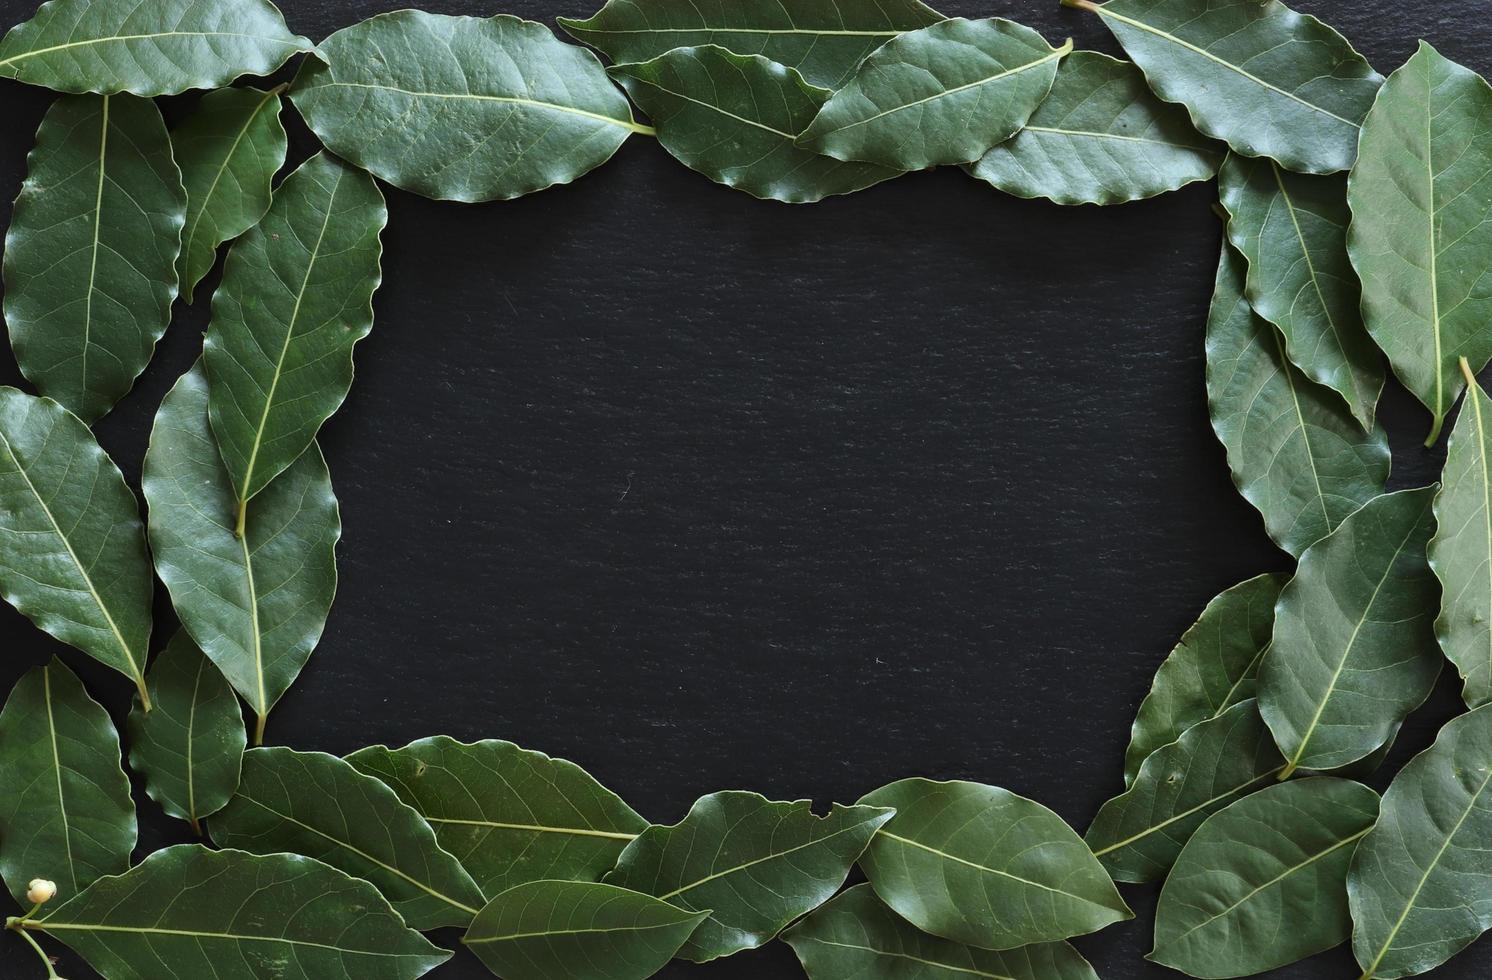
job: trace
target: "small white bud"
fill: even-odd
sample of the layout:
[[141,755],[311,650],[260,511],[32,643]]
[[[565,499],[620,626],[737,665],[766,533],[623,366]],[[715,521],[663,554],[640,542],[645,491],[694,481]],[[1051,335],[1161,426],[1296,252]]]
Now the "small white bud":
[[28,886],[27,897],[28,901],[34,904],[43,904],[51,900],[57,894],[57,885],[52,881],[38,878],[31,881]]

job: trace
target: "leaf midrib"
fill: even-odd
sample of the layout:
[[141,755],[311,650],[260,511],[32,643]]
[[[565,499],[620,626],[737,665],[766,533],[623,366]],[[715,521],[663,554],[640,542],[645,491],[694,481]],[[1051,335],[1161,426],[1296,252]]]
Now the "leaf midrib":
[[563,835],[593,837],[624,841],[636,840],[637,834],[545,825],[510,823],[485,820],[453,818],[444,818],[425,816],[426,821],[432,824],[442,824],[481,827],[490,829],[561,834]]
[[796,134],[787,133],[765,124],[733,113],[720,106],[694,98],[684,93],[672,90],[655,81],[630,74],[626,75],[663,93],[717,113],[728,118],[760,129],[791,142],[796,139]]
[[197,930],[173,929],[158,927],[115,926],[98,923],[53,923],[48,919],[24,921],[23,927],[47,932],[68,931],[81,931],[119,933],[135,935],[159,935],[201,939],[213,939],[238,942],[254,942],[279,943],[294,946],[321,949],[342,954],[398,958],[415,958],[417,954],[347,948],[278,936],[265,936]]
[[1307,108],[1343,123],[1355,129],[1360,129],[1360,124],[1344,118],[1320,106],[1315,105],[1295,94],[1282,89],[1188,41],[1151,25],[1115,12],[1102,5],[1095,5],[1093,9],[1102,16],[1115,19],[1141,30],[1177,44],[1267,89],[1298,103]]
[[508,934],[477,938],[463,938],[462,943],[470,946],[492,943],[553,936],[604,934],[620,932],[642,932],[676,927],[698,916],[691,915],[674,922],[667,922],[644,925],[566,929]]
[[872,123],[892,114],[923,105],[1023,73],[1065,56],[1072,48],[1072,42],[1068,41],[1062,46],[1028,63],[959,85],[910,102],[902,103],[861,119],[855,120],[819,135],[820,137],[842,133],[854,128]]
[[132,678],[143,684],[143,679],[138,666],[121,632],[97,590],[91,578],[81,563],[55,517],[33,483],[4,432],[0,430],[0,440],[15,468],[51,525],[53,530],[81,578],[96,606],[100,611],[129,665]]
[[640,131],[640,126],[633,120],[625,120],[571,106],[540,100],[511,96],[500,96],[475,93],[458,93],[412,90],[393,85],[349,82],[332,80],[319,84],[331,88],[352,88],[395,93],[415,98],[421,98],[485,102],[517,105],[542,110],[569,114],[622,127],[634,132]]
[[196,218],[190,221],[190,230],[182,249],[183,266],[192,248],[202,223],[202,216],[206,214],[208,207],[214,196],[224,174],[228,172],[229,166],[245,136],[257,120],[264,107],[272,99],[277,97],[278,92],[271,90],[265,94],[234,138],[206,193],[203,197],[201,206],[196,209]]
[[971,968],[957,966],[904,953],[891,951],[869,946],[840,942],[813,937],[795,937],[800,942],[805,941],[838,948],[862,951],[885,957],[901,959],[936,968],[995,980],[1017,980],[1017,978],[1001,974],[990,973]]
[[1220,801],[1245,790],[1254,784],[1272,778],[1285,767],[1279,766],[1181,812],[1175,814],[1165,820],[1146,828],[1139,833],[1093,852],[1095,856],[1100,857],[1129,846],[1180,821],[1188,818]]
[[91,330],[93,322],[93,299],[96,288],[98,259],[101,243],[102,210],[104,189],[106,184],[106,163],[110,114],[111,96],[105,95],[101,101],[101,118],[97,184],[93,215],[94,219],[89,271],[85,297],[83,342],[80,354],[80,386],[79,401],[82,405],[88,394],[88,354],[91,343]]
[[1089,905],[1108,908],[1093,899],[1040,882],[1025,878],[1004,870],[985,866],[918,841],[883,830],[879,830],[878,835],[899,843],[920,849],[940,857],[969,867],[979,871],[1010,879],[1019,883],[1064,896]]
[[51,666],[43,666],[44,700],[46,708],[49,739],[53,760],[57,789],[60,820],[71,885],[74,889],[78,889],[78,878],[71,840],[71,823],[68,817],[62,777],[62,767],[58,742],[58,735],[53,710],[51,684]]
[[109,43],[124,43],[173,37],[229,37],[268,42],[303,50],[304,46],[298,41],[259,35],[234,32],[184,31],[169,31],[132,35],[115,35],[65,43],[23,52],[0,61],[1,68],[30,58],[76,48]]
[[822,844],[859,829],[870,820],[865,820],[836,830],[822,837],[813,839],[787,849],[775,852],[708,875],[665,894],[656,896],[661,901],[667,901],[710,882],[737,873],[766,862],[780,859],[804,849]]

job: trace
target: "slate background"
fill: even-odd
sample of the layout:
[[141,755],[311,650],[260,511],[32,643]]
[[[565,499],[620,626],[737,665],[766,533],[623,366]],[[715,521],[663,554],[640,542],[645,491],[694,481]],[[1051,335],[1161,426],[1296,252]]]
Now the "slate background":
[[[578,761],[654,821],[676,822],[699,794],[736,787],[828,805],[907,775],[985,780],[1041,800],[1081,829],[1119,784],[1128,727],[1155,668],[1212,595],[1250,575],[1290,567],[1232,486],[1204,405],[1202,331],[1219,241],[1212,184],[1127,207],[1070,209],[1006,197],[952,169],[907,176],[854,196],[802,208],[755,201],[686,170],[647,138],[632,138],[611,163],[571,186],[485,207],[433,203],[387,187],[391,215],[375,330],[359,349],[353,394],[322,433],[344,519],[339,595],[319,651],[271,719],[268,741],[337,753],[444,732],[463,739],[500,737]],[[1432,5],[1302,0],[1298,6],[1335,24],[1385,73],[1407,59],[1420,35],[1478,71],[1492,70],[1484,0],[1440,0]],[[152,417],[163,394],[196,357],[208,307],[183,308],[139,386],[96,430],[135,487]],[[122,679],[45,636],[7,606],[0,608],[0,689],[59,652],[121,720],[131,692]],[[1141,918],[1078,943],[1106,980],[1157,980],[1171,973],[1143,962],[1155,889],[1125,889]],[[1047,2],[943,0],[946,14],[1016,17],[1059,40],[1119,53],[1097,18]],[[49,93],[0,82],[0,199],[13,200]],[[1420,449],[1428,416],[1394,384],[1381,407],[1395,446],[1394,489],[1433,481],[1441,454]],[[314,38],[400,4],[400,0],[281,0],[291,27]],[[800,977],[789,949],[776,945],[704,967],[672,965],[666,980]],[[1406,727],[1390,767],[1423,748],[1459,704],[1448,681]],[[426,1],[435,12],[551,17],[589,13],[590,3]],[[138,787],[142,854],[188,837]],[[1355,976],[1341,950],[1274,974],[1292,980]],[[32,953],[11,937],[0,938],[0,977],[38,977]],[[1434,975],[1449,980],[1487,976],[1492,943],[1483,942]],[[436,980],[489,976],[462,951]],[[33,0],[0,0],[0,24],[28,18]],[[7,346],[0,344],[0,383],[24,385]],[[290,110],[296,161],[316,147]],[[64,976],[92,977],[73,954],[61,951]],[[191,108],[191,96],[162,101],[173,121]],[[175,627],[163,601],[156,644]]]

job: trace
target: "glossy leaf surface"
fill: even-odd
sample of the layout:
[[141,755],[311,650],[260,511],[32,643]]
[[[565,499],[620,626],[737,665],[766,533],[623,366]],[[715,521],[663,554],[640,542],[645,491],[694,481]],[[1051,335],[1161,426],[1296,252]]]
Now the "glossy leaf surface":
[[1240,492],[1261,514],[1270,537],[1283,549],[1295,556],[1340,526],[1349,514],[1383,492],[1391,468],[1387,435],[1380,425],[1365,433],[1338,395],[1310,381],[1287,359],[1285,345],[1275,328],[1254,313],[1244,294],[1245,262],[1233,247],[1224,246],[1209,317],[1206,345],[1208,399],[1213,428],[1227,451],[1228,464]]
[[6,600],[46,632],[128,676],[142,687],[151,629],[152,575],[136,500],[113,461],[101,450],[88,427],[54,401],[0,386],[0,587]]
[[1292,174],[1270,160],[1251,160],[1234,155],[1224,164],[1220,176],[1221,201],[1229,213],[1228,238],[1248,261],[1246,292],[1254,311],[1278,327],[1285,339],[1287,356],[1308,378],[1340,394],[1363,427],[1372,427],[1385,374],[1382,357],[1361,322],[1361,288],[1347,254],[1347,232],[1351,217],[1346,201],[1346,177]]
[[559,41],[546,26],[507,15],[481,19],[404,10],[383,14],[333,34],[321,45],[328,63],[307,62],[291,94],[308,124],[331,151],[397,186],[432,198],[470,202],[512,198],[573,180],[606,161],[638,127],[625,98],[590,51]]
[[810,980],[862,980],[885,977],[900,980],[965,980],[969,977],[992,977],[1007,980],[1098,980],[1092,968],[1072,946],[1064,942],[1039,944],[1006,951],[988,950],[934,937],[921,932],[891,911],[867,884],[848,889],[789,929],[782,938],[793,948]]
[[1185,844],[1208,816],[1277,779],[1285,764],[1252,699],[1231,707],[1216,718],[1191,727],[1177,741],[1154,752],[1145,760],[1128,791],[1104,803],[1084,837],[1087,843],[1112,876],[1119,882],[1140,883],[1163,877]]
[[1270,573],[1256,577],[1223,592],[1209,603],[1195,624],[1189,628],[1157,672],[1151,688],[1137,714],[1125,760],[1125,783],[1131,785],[1145,759],[1154,751],[1179,739],[1191,727],[1212,719],[1238,703],[1255,697],[1257,672],[1272,635],[1275,603],[1288,578]]
[[880,0],[872,4],[843,0],[784,0],[770,5],[741,0],[610,0],[589,19],[558,18],[562,27],[574,37],[601,50],[618,65],[649,61],[675,48],[715,44],[742,55],[759,55],[799,71],[809,84],[833,89],[842,86],[869,53],[900,33],[925,27],[944,19],[942,15],[916,0]]
[[1349,197],[1353,218],[1349,239],[1350,256],[1363,282],[1363,311],[1371,336],[1385,352],[1396,375],[1433,414],[1432,443],[1462,388],[1458,359],[1465,356],[1477,371],[1492,357],[1492,295],[1487,272],[1492,253],[1492,87],[1477,74],[1446,59],[1423,41],[1417,54],[1391,76],[1363,126],[1360,161],[1349,181]]
[[296,54],[315,50],[310,41],[290,33],[281,14],[268,0],[103,0],[53,0],[42,5],[33,18],[11,29],[0,42],[0,76],[65,92],[129,93],[148,97],[221,87],[243,74],[269,75]]
[[562,980],[581,976],[598,980],[643,980],[661,970],[709,913],[683,910],[647,895],[607,884],[550,880],[521,884],[496,896],[477,916],[462,941],[497,975],[507,980]]
[[1418,755],[1402,769],[1384,794],[1377,826],[1360,842],[1347,880],[1353,925],[1353,950],[1366,980],[1392,980],[1433,970],[1492,927],[1492,871],[1485,860],[1492,833],[1492,800],[1488,793],[1492,775],[1492,707],[1483,707],[1448,722],[1431,748]]
[[1019,133],[987,152],[969,171],[1002,191],[1026,198],[1044,198],[1063,205],[1094,204],[1109,205],[1153,197],[1214,176],[1222,159],[1222,147],[1197,133],[1183,110],[1154,97],[1137,66],[1094,51],[1074,51],[1062,60],[1051,91]]
[[485,900],[475,884],[452,856],[440,848],[429,825],[379,780],[361,773],[336,756],[278,748],[255,748],[244,754],[242,778],[233,799],[209,823],[215,844],[262,854],[284,852],[303,854],[373,883],[411,927],[420,930],[469,924]]
[[271,180],[285,162],[288,138],[280,121],[281,101],[278,89],[267,92],[252,88],[229,88],[205,94],[192,115],[172,131],[171,141],[187,194],[187,212],[178,267],[182,297],[190,304],[195,287],[215,263],[218,246],[241,235],[260,220],[271,205]]
[[898,175],[898,171],[871,164],[839,161],[795,146],[795,138],[809,126],[831,92],[807,84],[795,71],[761,57],[737,55],[715,46],[676,49],[646,63],[617,66],[611,71],[655,125],[660,144],[683,163],[716,181],[759,197],[794,203],[810,203],[831,195],[849,193]]
[[615,866],[621,852],[649,823],[579,766],[496,739],[467,744],[439,735],[395,749],[374,745],[351,754],[346,760],[360,771],[380,779],[430,823],[442,848],[457,857],[486,895],[494,896],[519,884],[540,880],[597,881]]
[[1372,790],[1348,780],[1323,777],[1277,784],[1245,798],[1209,817],[1186,844],[1167,880],[1157,910],[1153,961],[1199,978],[1233,978],[1265,972],[1336,946],[1350,938],[1351,922],[1347,905],[1346,876],[1355,848],[1377,818],[1379,799]]
[[898,170],[914,170],[946,164],[970,163],[1020,130],[1050,91],[1060,58],[1072,49],[1070,43],[1055,50],[1034,30],[1003,19],[968,20],[957,18],[896,37],[867,58],[853,78],[833,94],[798,141],[801,146],[837,159],[865,161]]
[[325,460],[315,445],[251,502],[243,538],[235,534],[233,516],[238,499],[209,427],[209,386],[200,364],[179,379],[158,410],[143,468],[142,488],[149,507],[149,533],[157,572],[165,583],[185,629],[262,720],[296,678],[322,633],[336,587],[335,549],[342,527]]
[[229,251],[204,344],[204,361],[210,382],[212,427],[239,501],[248,501],[299,458],[312,443],[321,424],[342,404],[353,380],[352,347],[372,330],[372,296],[380,282],[381,232],[388,218],[383,198],[372,178],[322,152],[304,163],[279,186],[268,214]]
[[310,858],[287,854],[258,856],[239,851],[216,852],[198,845],[179,845],[155,852],[125,874],[99,880],[84,893],[27,924],[71,946],[100,973],[114,980],[265,980],[325,980],[345,977],[360,980],[414,980],[445,961],[451,955],[406,926],[371,885]]
[[1332,173],[1350,169],[1356,157],[1359,129],[1383,80],[1340,34],[1311,16],[1300,14],[1276,0],[1112,0],[1101,5],[1084,2],[1070,4],[1096,10],[1161,99],[1185,105],[1200,132],[1224,141],[1243,156],[1272,158],[1297,173]]
[[623,851],[606,883],[644,892],[683,909],[712,911],[679,952],[681,958],[702,962],[763,945],[789,923],[825,901],[836,892],[876,831],[892,816],[889,810],[867,806],[835,806],[825,818],[812,814],[808,801],[774,802],[750,792],[726,791],[700,798],[679,824],[649,827]]
[[30,879],[43,878],[56,882],[61,902],[71,898],[98,878],[126,870],[137,839],[137,825],[128,779],[122,769],[119,737],[105,709],[90,697],[80,681],[60,660],[54,660],[47,666],[34,668],[21,677],[0,711],[0,876],[23,909],[32,905],[25,898]]
[[895,808],[896,814],[878,833],[859,862],[879,897],[898,914],[926,933],[988,949],[1010,949],[1090,933],[1133,916],[1105,871],[1081,839],[1059,816],[1039,804],[996,787],[967,782],[937,782],[913,777],[891,784],[864,796],[862,805]]
[[144,777],[147,793],[170,815],[189,822],[200,836],[202,819],[222,809],[236,789],[247,738],[241,708],[235,693],[216,666],[205,656],[185,631],[180,631],[152,663],[146,678],[154,709],[145,713],[137,699],[128,718],[131,768]]
[[1271,647],[1259,674],[1259,709],[1292,769],[1331,770],[1359,761],[1392,739],[1406,716],[1429,696],[1443,665],[1432,627],[1439,589],[1426,561],[1426,546],[1434,527],[1432,487],[1380,496],[1347,519],[1338,530],[1305,552],[1278,605]]
[[4,258],[5,316],[20,369],[39,391],[90,422],[104,415],[133,386],[166,329],[178,285],[175,268],[187,203],[164,121],[153,102],[128,96],[73,96],[56,100],[43,119],[6,237]]
[[1442,652],[1456,665],[1464,681],[1463,698],[1473,708],[1492,701],[1492,463],[1492,402],[1474,378],[1468,378],[1468,392],[1449,440],[1442,485],[1434,504],[1436,528],[1428,549],[1429,564],[1441,583],[1441,607],[1435,625]]

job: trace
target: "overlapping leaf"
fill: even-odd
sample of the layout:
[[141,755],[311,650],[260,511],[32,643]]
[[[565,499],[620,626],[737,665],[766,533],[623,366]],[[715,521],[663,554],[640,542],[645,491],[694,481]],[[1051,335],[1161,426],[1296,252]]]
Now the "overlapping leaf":
[[1492,842],[1492,707],[1483,707],[1448,722],[1433,746],[1413,759],[1399,773],[1384,795],[1378,823],[1359,845],[1348,877],[1354,951],[1365,980],[1391,980],[1432,970],[1476,939],[1492,925],[1492,872],[1486,857]]
[[92,699],[74,674],[59,659],[26,673],[11,692],[0,715],[0,876],[18,903],[30,908],[25,899],[29,881],[36,877],[55,881],[62,899],[71,898],[100,877],[127,869],[138,831],[128,779],[122,769],[119,737],[105,709]]
[[1057,815],[1039,804],[999,788],[968,782],[938,782],[916,778],[893,783],[864,796],[861,805],[895,808],[895,815],[877,834],[859,861],[877,895],[896,913],[926,933],[988,949],[1010,949],[1093,932],[1133,916],[1107,874],[1080,837]]
[[1464,356],[1477,371],[1492,357],[1492,291],[1488,268],[1492,261],[1492,88],[1479,75],[1442,57],[1424,42],[1415,56],[1391,76],[1363,126],[1360,160],[1349,181],[1349,200],[1353,216],[1348,250],[1363,283],[1363,309],[1368,329],[1402,382],[1432,412],[1433,426],[1427,445],[1437,439],[1444,419],[1462,388],[1458,360]]
[[1467,374],[1467,396],[1449,440],[1442,487],[1434,503],[1436,529],[1429,545],[1429,562],[1441,585],[1441,607],[1435,626],[1442,650],[1458,669],[1464,681],[1463,698],[1473,708],[1492,701],[1492,475],[1489,471],[1489,455],[1492,451],[1492,402],[1462,361]]
[[429,825],[379,780],[363,774],[339,758],[319,752],[299,752],[279,747],[253,749],[244,754],[240,786],[226,808],[212,818],[209,828],[216,845],[264,854],[283,851],[307,855],[373,883],[411,927],[421,930],[469,924],[484,902],[481,892],[453,856],[440,848]]
[[1215,175],[1222,158],[1222,147],[1196,133],[1184,111],[1154,97],[1137,67],[1094,51],[1074,51],[1062,60],[1051,91],[1019,133],[995,147],[969,168],[971,173],[1003,191],[1027,198],[1044,198],[1063,205],[1121,203],[1156,196]]
[[1129,790],[1105,803],[1084,835],[1087,843],[1116,881],[1138,883],[1163,877],[1193,833],[1208,816],[1276,779],[1286,766],[1258,712],[1257,702],[1251,699],[1233,706],[1217,717],[1189,728],[1177,741],[1154,752],[1144,761]]
[[372,178],[324,153],[309,159],[282,183],[264,219],[233,246],[213,303],[213,318],[204,343],[204,362],[210,382],[210,419],[242,513],[243,505],[306,452],[322,423],[341,405],[352,383],[352,347],[372,330],[372,296],[380,282],[381,232],[388,218],[383,198]]
[[392,184],[432,198],[470,202],[512,198],[573,180],[606,161],[632,133],[640,130],[625,98],[590,51],[557,40],[546,26],[507,15],[481,19],[402,10],[377,16],[331,35],[321,46],[328,63],[307,62],[291,93],[296,106],[329,149]]
[[1287,578],[1267,573],[1230,588],[1211,601],[1158,670],[1150,690],[1137,714],[1125,760],[1125,784],[1131,785],[1145,759],[1156,750],[1177,740],[1191,727],[1214,718],[1236,704],[1255,697],[1257,672],[1272,635],[1275,604]]
[[187,212],[178,267],[182,297],[190,304],[196,285],[214,265],[218,246],[241,235],[261,219],[271,204],[271,180],[285,162],[288,140],[279,119],[281,104],[278,88],[267,92],[252,88],[230,88],[205,94],[193,115],[172,131],[171,141],[187,193]]
[[6,600],[45,631],[133,679],[142,692],[151,626],[152,575],[136,501],[119,471],[82,422],[55,402],[0,386],[0,588]]
[[179,845],[155,852],[126,873],[96,881],[88,890],[37,920],[27,920],[27,928],[45,932],[69,945],[105,977],[160,980],[265,980],[326,980],[333,977],[355,977],[359,980],[413,980],[444,962],[451,955],[406,926],[371,885],[310,858],[288,854],[257,856],[238,851],[215,852],[197,845]]
[[621,853],[616,869],[606,877],[607,883],[647,893],[682,909],[713,911],[678,953],[682,958],[702,962],[763,945],[793,920],[821,904],[836,892],[876,831],[892,816],[892,811],[872,806],[835,806],[825,818],[812,814],[808,801],[774,802],[752,792],[726,791],[700,798],[678,825],[649,827]]
[[322,633],[336,587],[335,549],[342,528],[327,466],[314,445],[251,502],[243,536],[235,535],[233,516],[238,498],[210,430],[208,383],[200,364],[182,377],[160,405],[143,467],[142,488],[149,507],[150,540],[158,573],[166,585],[182,625],[259,717],[256,741],[262,739],[264,719],[304,666]]
[[200,836],[202,819],[222,809],[237,788],[246,736],[241,707],[229,683],[184,631],[180,631],[152,663],[146,678],[154,708],[146,713],[137,700],[129,716],[130,766],[144,777],[147,793],[170,815],[189,822]]
[[1378,813],[1378,795],[1358,783],[1336,778],[1317,778],[1275,785],[1245,798],[1209,817],[1184,847],[1162,890],[1156,917],[1155,948],[1148,958],[1197,978],[1232,978],[1265,972],[1336,946],[1350,938],[1351,922],[1347,904],[1346,875],[1356,846],[1373,825]]
[[1052,88],[1059,60],[1071,49],[1071,41],[1056,50],[1032,29],[1001,19],[969,20],[958,18],[900,35],[870,55],[851,80],[833,94],[798,141],[805,148],[840,160],[869,162],[897,170],[914,170],[946,164],[971,163],[1020,130]]
[[1426,546],[1432,532],[1434,487],[1382,495],[1348,518],[1338,530],[1306,551],[1278,604],[1271,647],[1259,672],[1259,708],[1289,764],[1289,769],[1331,770],[1362,760],[1393,738],[1406,715],[1428,698],[1443,665],[1432,628],[1438,587],[1426,561]]
[[873,977],[894,977],[898,980],[965,980],[969,977],[991,977],[1003,980],[1098,980],[1092,968],[1070,944],[1059,942],[1032,945],[1005,951],[988,950],[942,939],[920,932],[885,906],[869,885],[858,885],[840,894],[788,930],[783,938],[793,948],[810,980],[861,980]]
[[874,5],[846,0],[786,0],[768,5],[737,0],[610,0],[589,19],[558,18],[562,27],[573,36],[599,49],[619,65],[649,61],[675,48],[715,44],[742,55],[758,54],[798,71],[811,85],[835,89],[844,84],[867,55],[902,32],[920,29],[942,20],[942,15],[916,0],[878,0]]
[[684,910],[647,895],[606,884],[548,880],[521,884],[496,896],[478,915],[462,940],[494,973],[506,980],[555,980],[584,977],[594,980],[644,980],[662,968],[709,913]]
[[737,55],[717,46],[675,49],[647,63],[618,66],[612,70],[640,108],[653,120],[661,145],[682,162],[718,182],[760,197],[794,203],[814,202],[830,195],[849,193],[896,176],[901,172],[872,164],[840,161],[797,147],[794,139],[807,128],[831,93],[807,84],[796,71],[761,57]]
[[1162,99],[1185,105],[1199,131],[1224,141],[1244,156],[1273,158],[1292,171],[1330,174],[1349,169],[1356,158],[1359,129],[1383,80],[1340,34],[1311,16],[1299,14],[1276,0],[1111,0],[1100,5],[1087,0],[1063,0],[1066,4],[1096,11]]
[[1255,314],[1244,295],[1244,260],[1235,250],[1225,244],[1208,322],[1206,347],[1209,408],[1215,432],[1226,449],[1229,468],[1242,495],[1260,511],[1271,538],[1294,556],[1336,529],[1356,509],[1383,492],[1389,474],[1390,456],[1387,435],[1379,425],[1365,433],[1336,394],[1310,381],[1287,359],[1284,342],[1275,329]]
[[166,330],[177,289],[176,264],[187,203],[164,121],[152,101],[121,95],[58,98],[43,119],[6,237],[3,267],[5,288],[4,311],[19,367],[39,390],[90,423],[106,413],[131,388]]
[[297,53],[315,51],[310,41],[289,32],[282,15],[268,0],[111,0],[49,0],[32,19],[11,29],[0,42],[0,76],[71,93],[129,93],[148,97],[221,87],[240,75],[269,75]]
[[649,823],[577,765],[494,739],[467,745],[442,735],[417,741],[398,749],[371,745],[346,757],[356,769],[381,780],[431,825],[442,848],[457,857],[485,894],[493,896],[520,884],[541,880],[597,881],[615,865],[621,852]]
[[1286,356],[1310,378],[1340,394],[1364,428],[1372,426],[1385,375],[1382,357],[1365,330],[1361,315],[1361,288],[1347,253],[1347,232],[1351,216],[1347,206],[1345,177],[1292,174],[1270,160],[1249,160],[1232,154],[1219,174],[1222,203],[1229,213],[1228,237],[1248,261],[1246,292],[1254,311],[1278,327],[1286,340]]

